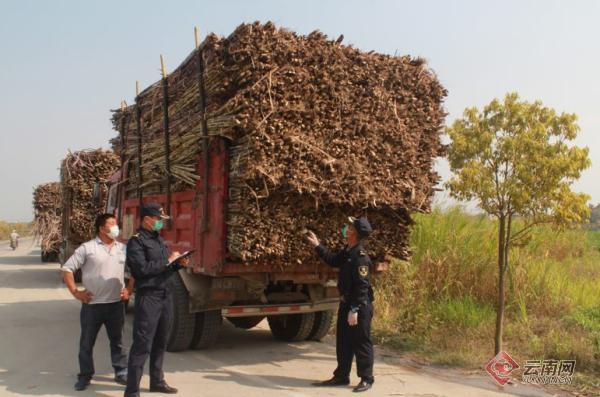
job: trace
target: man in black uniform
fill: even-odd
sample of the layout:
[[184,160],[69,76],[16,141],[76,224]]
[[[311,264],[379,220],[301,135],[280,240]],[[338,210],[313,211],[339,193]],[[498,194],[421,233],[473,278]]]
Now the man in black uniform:
[[340,303],[338,311],[336,335],[336,353],[338,365],[331,379],[313,384],[317,386],[333,386],[348,385],[353,358],[356,355],[357,373],[361,380],[359,384],[353,389],[354,393],[369,390],[374,382],[373,371],[373,364],[374,360],[373,347],[370,335],[371,322],[373,315],[373,293],[370,281],[372,263],[369,257],[363,249],[362,242],[373,231],[367,219],[350,217],[350,225],[343,228],[342,233],[347,240],[346,248],[334,254],[321,244],[313,232],[309,232],[307,238],[309,242],[315,246],[315,251],[324,262],[333,267],[339,268],[338,287],[340,295]]
[[133,328],[133,343],[129,355],[127,387],[125,391],[125,397],[138,397],[140,382],[146,360],[150,354],[150,391],[172,394],[177,393],[177,389],[171,387],[165,382],[162,368],[164,355],[166,348],[170,319],[172,315],[171,298],[167,290],[166,280],[182,267],[187,267],[189,259],[182,259],[176,263],[169,264],[180,255],[176,251],[169,256],[169,251],[163,239],[159,234],[165,219],[169,219],[159,204],[152,203],[141,206],[141,226],[136,234],[128,240],[126,255],[126,261],[136,282],[135,314]]

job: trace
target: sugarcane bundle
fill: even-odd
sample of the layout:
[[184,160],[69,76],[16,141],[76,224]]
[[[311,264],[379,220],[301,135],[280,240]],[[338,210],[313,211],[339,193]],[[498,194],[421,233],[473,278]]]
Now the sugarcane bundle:
[[[60,185],[63,203],[64,236],[77,245],[94,237],[94,218],[103,210],[107,194],[108,183],[111,176],[118,170],[120,163],[118,156],[111,151],[98,149],[94,150],[85,150],[73,152],[69,152],[61,164],[61,180]],[[103,192],[102,196],[105,201],[97,205],[93,199],[94,187],[98,182]]]
[[61,228],[61,213],[62,205],[60,190],[60,184],[57,182],[39,184],[34,190],[33,195],[34,221],[33,229],[36,240],[39,241],[43,252],[58,252],[62,243]]
[[[228,251],[231,258],[247,261],[265,261],[284,265],[314,260],[299,236],[299,230],[309,226],[324,235],[333,235],[348,215],[366,215],[373,221],[376,231],[369,248],[378,260],[387,255],[406,258],[411,211],[428,211],[438,176],[433,169],[435,158],[444,153],[440,138],[445,116],[442,104],[446,92],[423,59],[363,52],[335,41],[316,31],[304,37],[267,23],[242,24],[227,39],[209,35],[200,47],[204,72],[202,76],[208,137],[224,137],[229,143]],[[137,142],[143,141],[141,162],[143,186],[162,192],[166,176],[163,119],[163,88],[160,80],[137,96],[136,105],[114,113],[113,121],[116,129],[124,133],[123,140],[116,140],[116,150],[122,150],[130,164],[129,191],[135,195],[140,161]],[[178,190],[191,188],[199,178],[196,166],[204,133],[199,97],[198,56],[194,51],[167,79],[171,150],[171,177]],[[141,137],[136,134],[136,111],[141,113]],[[339,243],[339,237],[331,237],[330,243]]]

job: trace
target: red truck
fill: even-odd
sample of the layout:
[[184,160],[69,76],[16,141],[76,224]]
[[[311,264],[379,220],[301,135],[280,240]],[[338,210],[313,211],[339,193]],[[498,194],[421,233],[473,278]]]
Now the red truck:
[[338,294],[336,286],[336,272],[325,264],[292,266],[288,269],[266,263],[250,264],[229,261],[226,254],[228,182],[228,167],[229,155],[225,140],[215,138],[209,145],[206,158],[198,156],[196,168],[200,178],[193,189],[165,194],[149,195],[126,200],[122,181],[127,177],[127,164],[112,177],[109,189],[106,211],[115,214],[122,226],[122,238],[125,243],[138,228],[140,203],[157,202],[170,210],[171,220],[161,232],[171,250],[183,252],[194,249],[191,261],[193,268],[183,269],[169,280],[174,313],[168,347],[169,351],[205,348],[211,345],[217,338],[223,317],[237,327],[248,329],[254,327],[266,317],[274,338],[286,341],[319,340],[325,336],[330,328],[335,310],[338,304]]

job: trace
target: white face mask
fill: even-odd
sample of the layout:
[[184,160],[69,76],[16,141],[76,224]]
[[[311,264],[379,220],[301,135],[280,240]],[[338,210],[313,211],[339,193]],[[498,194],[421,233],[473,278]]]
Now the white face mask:
[[118,225],[113,225],[115,226],[112,226],[107,234],[110,238],[114,240],[118,237],[120,232],[119,227]]

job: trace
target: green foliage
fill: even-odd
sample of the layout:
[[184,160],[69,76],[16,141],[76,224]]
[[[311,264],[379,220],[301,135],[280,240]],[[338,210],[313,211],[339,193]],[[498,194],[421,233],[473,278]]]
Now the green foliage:
[[[498,354],[502,349],[503,322],[505,307],[505,281],[510,261],[509,252],[511,248],[526,241],[534,224],[551,224],[564,227],[587,222],[589,218],[588,195],[571,191],[571,185],[591,163],[588,157],[588,149],[568,144],[576,138],[579,128],[574,114],[558,114],[552,109],[543,107],[540,101],[532,103],[521,101],[516,93],[506,94],[503,102],[495,99],[480,111],[475,108],[466,109],[462,118],[457,120],[447,130],[451,142],[448,152],[450,167],[454,175],[447,184],[453,197],[464,200],[475,200],[486,213],[498,218],[498,289],[497,316],[494,351]],[[516,228],[517,217],[521,226]]]
[[[391,270],[375,278],[376,312],[374,319],[374,335],[378,342],[408,350],[418,350],[436,362],[479,367],[490,359],[494,329],[497,274],[490,276],[489,268],[494,265],[497,246],[494,240],[499,226],[487,216],[468,214],[457,207],[446,210],[435,209],[429,214],[417,214],[411,237],[412,259],[408,262],[394,261]],[[546,358],[578,359],[578,369],[585,371],[600,370],[600,285],[600,233],[581,229],[557,230],[550,225],[535,226],[527,242],[516,247],[510,253],[511,267],[507,275],[507,324],[505,335],[506,349],[523,361],[537,357]]]
[[577,310],[571,315],[566,317],[570,321],[588,331],[596,333],[600,336],[600,305],[594,307],[589,307]]
[[600,204],[595,205],[597,206],[590,205],[590,213],[591,211],[590,218],[590,226],[591,228],[596,230],[600,229]]
[[437,302],[433,307],[436,319],[450,326],[454,326],[461,330],[471,328],[475,328],[481,324],[493,321],[494,317],[494,311],[492,307],[488,305],[476,302],[472,296],[466,296],[461,298],[451,298]]
[[571,185],[591,163],[588,157],[588,149],[569,145],[576,137],[579,130],[575,114],[558,114],[552,109],[545,107],[538,101],[531,103],[521,101],[516,93],[506,94],[504,101],[494,100],[480,111],[476,108],[466,109],[462,118],[457,120],[447,130],[451,143],[448,154],[451,169],[454,175],[447,185],[455,198],[465,200],[475,200],[486,213],[499,217],[513,215],[525,217],[527,222],[567,224],[585,222],[589,217],[589,209],[586,203],[589,199],[587,195],[570,191]]

